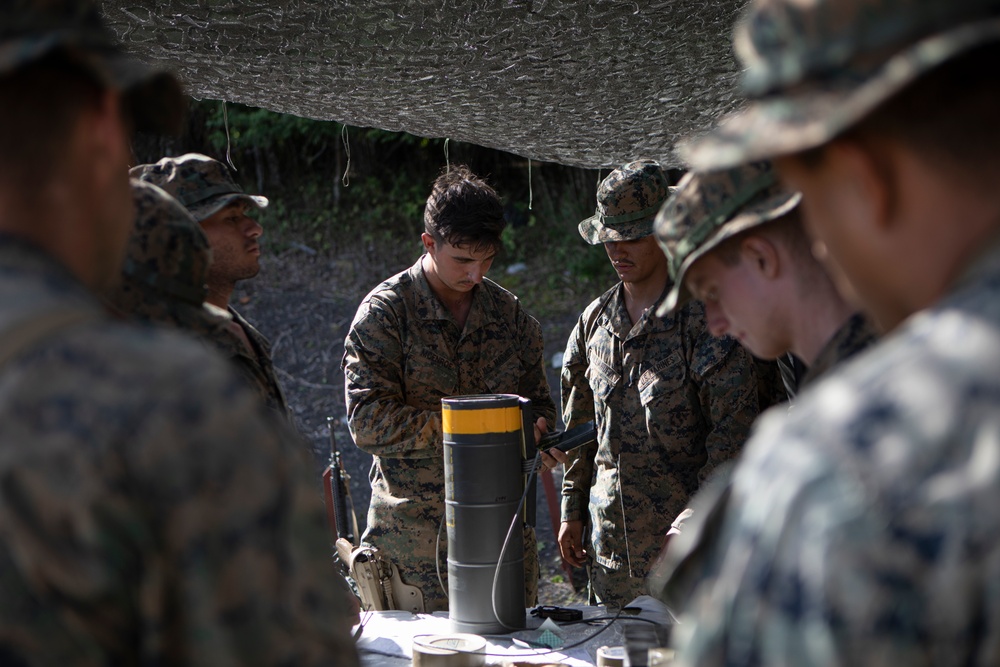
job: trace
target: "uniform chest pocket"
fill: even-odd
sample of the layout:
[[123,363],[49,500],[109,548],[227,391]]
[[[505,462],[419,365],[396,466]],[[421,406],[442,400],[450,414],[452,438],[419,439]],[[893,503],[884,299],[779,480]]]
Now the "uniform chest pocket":
[[458,388],[458,373],[452,361],[437,353],[435,349],[424,345],[414,345],[407,351],[403,383],[407,403],[426,409],[436,409],[440,407],[440,397],[454,395]]
[[674,352],[644,371],[640,377],[637,387],[642,405],[648,409],[650,404],[658,401],[682,388],[686,380],[687,370],[679,353]]
[[688,370],[679,352],[673,352],[642,373],[637,386],[641,404],[645,414],[648,433],[653,440],[662,444],[671,452],[682,446],[688,438],[687,434],[698,431],[693,428],[698,418],[697,395],[691,393],[688,381]]
[[591,356],[586,372],[586,376],[595,400],[595,413],[600,416],[602,412],[602,407],[608,403],[612,394],[621,382],[621,375],[608,364],[596,356]]
[[610,408],[613,403],[612,397],[621,381],[621,375],[605,362],[595,356],[590,356],[589,364],[585,374],[591,389],[594,401],[595,426],[599,432],[604,432],[608,426],[606,424]]
[[511,346],[500,351],[498,355],[484,363],[482,367],[483,381],[488,390],[493,393],[517,393],[522,373],[520,355],[515,347]]

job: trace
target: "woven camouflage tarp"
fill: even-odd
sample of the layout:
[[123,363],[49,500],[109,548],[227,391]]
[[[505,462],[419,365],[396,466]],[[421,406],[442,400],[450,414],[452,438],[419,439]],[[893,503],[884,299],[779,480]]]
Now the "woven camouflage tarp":
[[733,96],[737,72],[730,44],[732,29],[744,0],[644,0],[599,2],[566,0],[291,0],[104,0],[106,20],[134,54],[148,62],[176,69],[193,97],[238,102],[305,117],[475,143],[535,159],[586,167],[613,167],[641,156],[655,159],[665,166],[680,166],[672,150],[677,138],[709,128],[718,115],[737,106]]

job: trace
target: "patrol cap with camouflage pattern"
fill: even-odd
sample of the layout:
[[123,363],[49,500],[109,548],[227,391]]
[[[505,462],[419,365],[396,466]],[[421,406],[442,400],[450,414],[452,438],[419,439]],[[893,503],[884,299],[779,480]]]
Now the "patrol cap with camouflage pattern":
[[652,233],[654,218],[661,205],[670,195],[667,176],[658,163],[651,160],[637,160],[624,165],[611,172],[601,183],[597,192],[597,208],[595,215],[580,222],[578,228],[582,237],[591,245],[609,242],[628,241],[640,239]]
[[178,201],[153,184],[131,179],[131,186],[136,215],[122,270],[123,280],[106,294],[108,301],[120,311],[144,320],[171,324],[185,328],[196,328],[205,324],[224,324],[228,321],[203,302],[207,294],[207,276],[212,257],[209,241],[199,225]]
[[180,131],[186,103],[179,81],[169,72],[154,69],[126,55],[121,49],[116,37],[103,23],[97,3],[91,0],[4,0],[0,5],[0,76],[12,73],[47,56],[59,53],[79,64],[105,85],[122,91],[128,109],[137,129],[173,133]]
[[266,207],[269,201],[266,197],[246,194],[233,179],[228,169],[223,163],[202,154],[191,153],[176,157],[166,157],[153,164],[138,165],[130,170],[130,176],[155,184],[180,201],[198,222],[202,222],[235,201],[244,200],[260,208]]
[[684,284],[685,273],[696,261],[728,239],[754,227],[777,219],[793,210],[801,200],[801,193],[787,191],[781,187],[771,163],[764,161],[715,172],[688,172],[678,185],[673,195],[657,215],[655,225],[657,240],[667,257],[673,287],[657,311],[657,316],[665,316],[692,296]]
[[733,43],[744,70],[742,88],[745,95],[754,100],[744,111],[733,114],[707,135],[679,146],[681,157],[698,170],[718,169],[751,161],[795,153],[820,146],[847,129],[926,72],[975,47],[1000,38],[1000,0],[754,0],[737,26]]

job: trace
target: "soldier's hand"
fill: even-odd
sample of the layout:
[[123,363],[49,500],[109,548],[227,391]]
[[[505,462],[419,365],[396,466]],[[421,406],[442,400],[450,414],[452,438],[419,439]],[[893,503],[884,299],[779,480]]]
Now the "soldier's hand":
[[[565,463],[567,459],[562,452],[555,452],[551,453],[541,452],[541,463],[545,470],[549,470],[553,469],[560,463]],[[547,422],[544,417],[540,417],[534,424],[534,434],[537,446],[543,435],[548,432]],[[552,456],[557,453],[562,456]]]
[[583,525],[583,520],[577,520],[575,521],[565,521],[561,524],[558,537],[558,541],[561,555],[565,561],[574,567],[584,567],[587,555],[582,543]]
[[544,417],[539,417],[534,424],[534,434],[536,445],[539,443],[543,435],[548,432],[547,422]]
[[566,464],[570,461],[568,455],[564,452],[555,448],[551,448],[546,452],[541,452],[541,459],[542,463],[546,469],[553,469],[559,464]]

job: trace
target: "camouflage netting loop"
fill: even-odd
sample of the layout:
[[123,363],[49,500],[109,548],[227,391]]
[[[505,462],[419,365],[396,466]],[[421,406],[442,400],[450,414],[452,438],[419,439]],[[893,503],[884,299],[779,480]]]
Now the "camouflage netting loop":
[[536,159],[586,167],[615,166],[638,157],[652,157],[666,166],[680,166],[672,148],[679,137],[708,128],[719,114],[733,109],[736,68],[730,45],[731,30],[744,0],[651,0],[586,2],[569,0],[456,0],[148,0],[104,0],[106,18],[132,52],[151,63],[177,69],[193,97],[233,101],[306,117],[470,142]]

